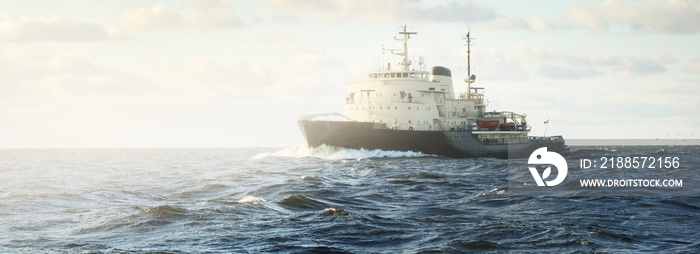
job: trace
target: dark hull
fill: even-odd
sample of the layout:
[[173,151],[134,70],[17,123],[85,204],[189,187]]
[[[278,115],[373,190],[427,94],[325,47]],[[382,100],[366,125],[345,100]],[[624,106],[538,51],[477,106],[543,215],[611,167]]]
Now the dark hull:
[[375,149],[401,151],[411,151],[450,157],[497,157],[502,158],[515,157],[527,157],[530,153],[538,148],[546,146],[549,151],[562,151],[566,149],[563,138],[546,138],[530,139],[527,143],[511,144],[482,144],[474,137],[470,131],[430,131],[396,130],[388,128],[384,124],[361,122],[324,121],[300,120],[298,123],[309,147],[317,147],[324,145],[355,149],[366,149],[371,150]]

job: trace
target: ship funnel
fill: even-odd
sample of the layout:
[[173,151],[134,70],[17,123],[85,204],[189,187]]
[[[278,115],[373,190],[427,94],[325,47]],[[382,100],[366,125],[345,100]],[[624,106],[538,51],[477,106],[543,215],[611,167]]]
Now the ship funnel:
[[442,76],[451,77],[451,70],[445,67],[439,66],[434,66],[432,69],[431,74],[435,76]]
[[441,83],[445,85],[452,85],[451,70],[445,67],[439,66],[434,66],[431,71],[431,80]]

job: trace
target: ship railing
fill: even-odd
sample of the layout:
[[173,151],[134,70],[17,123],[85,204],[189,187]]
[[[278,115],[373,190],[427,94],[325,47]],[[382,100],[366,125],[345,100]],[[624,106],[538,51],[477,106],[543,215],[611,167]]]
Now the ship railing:
[[559,141],[564,140],[562,136],[560,135],[556,135],[558,136],[528,136],[528,139],[533,140],[550,141]]
[[[373,97],[371,99],[371,103],[404,103],[425,104],[429,102],[430,98],[426,99],[425,97],[414,97],[408,98],[410,97],[398,98],[381,98]],[[445,98],[433,98],[433,102],[438,105],[445,104]],[[345,104],[367,103],[362,101],[347,99]]]
[[424,100],[420,97],[416,98],[417,97],[410,97],[412,98],[407,97],[401,98],[378,98],[374,97],[376,98],[371,98],[371,103],[407,103],[424,104]]
[[469,125],[464,124],[460,125],[453,125],[445,126],[441,121],[437,121],[437,123],[421,124],[408,124],[404,123],[400,124],[388,124],[387,126],[392,129],[399,130],[422,131],[462,131],[467,132],[471,131]]
[[452,111],[449,116],[455,117],[466,118],[475,118],[479,116],[480,115],[476,112],[469,112],[461,110],[455,110],[457,111]]
[[401,124],[392,124],[388,125],[391,129],[400,130],[421,131],[439,131],[443,130],[441,124],[432,123],[426,124],[408,124],[405,123]]

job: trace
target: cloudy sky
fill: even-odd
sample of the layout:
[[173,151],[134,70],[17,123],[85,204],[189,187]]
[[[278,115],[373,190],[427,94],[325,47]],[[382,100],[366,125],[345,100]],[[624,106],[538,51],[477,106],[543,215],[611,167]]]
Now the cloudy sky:
[[[426,64],[451,67],[457,83],[466,76],[464,45],[460,38],[470,30],[474,40],[472,64],[478,85],[486,88],[490,109],[527,113],[534,135],[543,135],[545,119],[550,119],[547,135],[560,134],[567,138],[700,138],[700,1],[458,1],[280,0],[258,1],[193,0],[175,1],[79,0],[38,1],[32,0],[0,1],[0,148],[107,147],[182,147],[297,146],[304,143],[295,122],[300,114],[342,112],[347,83],[362,79],[384,59],[382,48],[400,48],[400,44],[392,38],[404,23],[417,32],[410,44],[413,57],[424,56]],[[461,82],[456,88],[458,92],[465,89]]]

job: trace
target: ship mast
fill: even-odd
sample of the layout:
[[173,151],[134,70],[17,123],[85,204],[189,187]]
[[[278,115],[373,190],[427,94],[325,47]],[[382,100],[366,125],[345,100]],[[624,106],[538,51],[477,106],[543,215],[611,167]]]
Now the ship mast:
[[407,31],[407,27],[408,26],[405,25],[401,26],[402,30],[399,34],[404,35],[403,38],[399,38],[395,37],[396,40],[403,41],[403,52],[399,52],[399,53],[392,52],[393,54],[403,56],[404,58],[400,64],[401,65],[403,70],[407,71],[411,68],[409,68],[412,63],[412,61],[408,59],[408,50],[407,43],[410,38],[410,35],[415,34],[417,34],[417,32],[409,32]]
[[476,38],[471,38],[470,35],[470,31],[468,31],[467,35],[461,39],[466,40],[467,51],[467,79],[464,80],[467,84],[467,97],[465,98],[470,99],[471,97],[471,84],[475,82],[476,75],[471,75],[470,59],[470,55],[471,51],[470,52],[471,41]]

